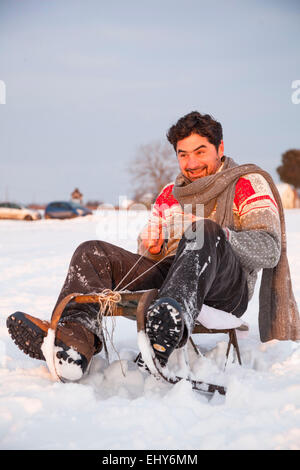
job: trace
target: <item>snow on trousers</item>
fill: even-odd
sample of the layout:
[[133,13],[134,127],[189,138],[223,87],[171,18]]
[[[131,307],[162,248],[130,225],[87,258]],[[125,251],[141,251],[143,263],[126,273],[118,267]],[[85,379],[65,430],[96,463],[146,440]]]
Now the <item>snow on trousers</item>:
[[[67,295],[74,292],[87,294],[100,292],[104,289],[114,289],[117,285],[119,290],[128,285],[125,290],[134,291],[155,288],[159,289],[159,297],[170,297],[178,301],[183,309],[187,328],[191,332],[196,319],[204,303],[215,308],[229,312],[239,317],[246,311],[248,303],[248,291],[246,275],[238,259],[220,226],[208,219],[192,223],[190,227],[193,231],[199,230],[203,232],[203,243],[198,246],[190,235],[185,232],[178,246],[176,255],[164,258],[158,265],[154,266],[156,262],[143,256],[132,271],[124,278],[131,268],[141,256],[107,242],[96,240],[84,242],[78,246],[72,257],[66,279],[59,296],[57,303]],[[84,325],[101,339],[102,333],[97,319],[99,310],[99,304],[78,304],[71,301],[64,310],[61,321],[77,321]]]

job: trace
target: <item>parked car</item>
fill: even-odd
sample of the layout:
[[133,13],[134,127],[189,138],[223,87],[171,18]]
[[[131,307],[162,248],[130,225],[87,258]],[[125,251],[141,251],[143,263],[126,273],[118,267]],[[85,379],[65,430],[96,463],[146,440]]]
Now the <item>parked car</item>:
[[49,219],[52,218],[64,219],[67,218],[72,218],[80,216],[84,216],[92,214],[92,211],[77,203],[71,202],[59,201],[55,201],[57,202],[52,202],[47,205],[45,211],[45,218]]
[[0,219],[18,219],[31,221],[41,219],[41,215],[39,211],[28,208],[20,204],[12,203],[8,202],[0,203]]

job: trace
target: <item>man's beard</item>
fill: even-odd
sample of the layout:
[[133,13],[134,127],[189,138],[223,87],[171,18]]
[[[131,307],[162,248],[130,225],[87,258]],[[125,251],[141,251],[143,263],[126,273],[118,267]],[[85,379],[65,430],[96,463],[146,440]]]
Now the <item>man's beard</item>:
[[192,181],[199,178],[206,176],[208,176],[208,168],[206,164],[204,167],[200,167],[196,169],[186,169],[185,171],[188,178],[189,179]]

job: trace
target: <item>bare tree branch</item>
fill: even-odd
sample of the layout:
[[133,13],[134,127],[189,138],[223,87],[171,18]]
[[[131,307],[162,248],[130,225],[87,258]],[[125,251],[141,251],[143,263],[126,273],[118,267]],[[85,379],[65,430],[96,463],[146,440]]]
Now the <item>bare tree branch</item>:
[[178,172],[178,164],[172,147],[167,143],[162,143],[158,141],[155,141],[148,144],[139,146],[135,157],[131,162],[128,169],[132,185],[135,201],[141,202],[145,194],[152,194],[153,201],[164,186],[174,180],[175,176]]

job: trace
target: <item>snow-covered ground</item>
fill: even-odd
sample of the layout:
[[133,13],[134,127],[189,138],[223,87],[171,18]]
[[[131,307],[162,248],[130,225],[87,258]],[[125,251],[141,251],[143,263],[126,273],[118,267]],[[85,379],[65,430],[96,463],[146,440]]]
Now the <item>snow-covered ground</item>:
[[[181,382],[174,386],[159,382],[150,376],[142,374],[133,362],[138,352],[135,322],[117,318],[114,334],[114,344],[122,360],[122,369],[115,351],[110,346],[110,365],[101,354],[96,356],[89,375],[79,383],[54,383],[44,362],[35,360],[23,354],[10,339],[6,327],[6,317],[15,311],[20,310],[48,320],[65,277],[71,255],[78,244],[88,239],[102,239],[136,252],[136,235],[147,219],[147,212],[120,212],[106,211],[101,214],[79,219],[60,221],[43,220],[35,222],[11,221],[0,220],[0,449],[190,449],[300,449],[300,343],[274,341],[262,344],[259,339],[257,320],[258,310],[258,288],[243,318],[251,325],[248,337],[239,340],[243,363],[242,367],[230,361],[224,373],[223,368],[227,339],[225,335],[198,335],[193,338],[205,355],[199,359],[190,351],[193,372],[198,379],[226,385],[228,389],[226,398],[216,393],[211,399],[193,391],[187,382]],[[288,242],[288,253],[295,295],[299,305],[300,295],[300,210],[286,211]],[[177,357],[172,357],[174,368]]]

